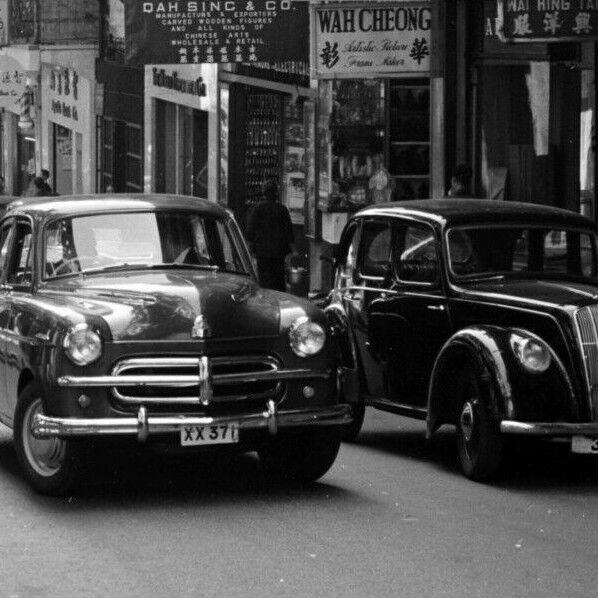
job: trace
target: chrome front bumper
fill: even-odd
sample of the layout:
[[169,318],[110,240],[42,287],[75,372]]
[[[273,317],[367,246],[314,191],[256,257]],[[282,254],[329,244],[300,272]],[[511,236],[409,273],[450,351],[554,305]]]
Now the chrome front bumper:
[[529,423],[505,420],[500,423],[500,429],[501,433],[520,435],[538,436],[555,437],[559,436],[563,437],[581,435],[598,436],[598,423]]
[[275,401],[269,400],[264,411],[219,417],[179,415],[148,415],[146,407],[140,407],[136,417],[102,418],[59,418],[39,414],[34,418],[32,432],[37,437],[78,437],[120,435],[136,436],[141,443],[151,434],[158,434],[179,432],[184,426],[204,426],[237,423],[241,430],[254,430],[267,429],[271,435],[277,434],[279,428],[311,427],[320,426],[338,426],[350,424],[352,420],[350,405],[342,404],[308,410],[294,410],[278,411]]

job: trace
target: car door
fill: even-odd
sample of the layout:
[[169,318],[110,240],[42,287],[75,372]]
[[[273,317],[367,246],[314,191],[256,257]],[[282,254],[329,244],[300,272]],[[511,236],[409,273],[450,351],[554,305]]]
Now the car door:
[[23,218],[18,218],[13,228],[13,240],[10,245],[5,267],[5,284],[8,294],[10,306],[6,338],[7,343],[4,373],[8,409],[11,417],[16,407],[19,377],[25,362],[29,359],[32,341],[29,337],[29,331],[34,315],[30,310],[26,309],[22,299],[30,294],[33,282],[33,263],[32,226],[30,220]]
[[392,228],[392,283],[388,291],[379,298],[372,316],[370,345],[376,348],[384,367],[385,395],[389,401],[422,409],[426,406],[428,383],[435,360],[442,346],[450,336],[451,329],[447,302],[441,278],[439,244],[435,231],[431,225],[421,222],[399,219],[395,219]]
[[10,218],[0,223],[0,411],[4,419],[13,417],[7,396],[6,377],[7,343],[8,329],[11,311],[9,287],[5,283],[6,267],[8,260],[9,252],[14,236],[14,218]]
[[370,342],[370,323],[375,315],[388,282],[388,273],[390,269],[390,250],[391,228],[387,219],[379,218],[363,220],[358,240],[349,246],[348,251],[355,265],[344,273],[347,284],[343,293],[345,309],[349,317],[354,338],[357,356],[360,364],[365,393],[371,398],[379,398],[384,396],[383,365],[378,352],[372,349]]

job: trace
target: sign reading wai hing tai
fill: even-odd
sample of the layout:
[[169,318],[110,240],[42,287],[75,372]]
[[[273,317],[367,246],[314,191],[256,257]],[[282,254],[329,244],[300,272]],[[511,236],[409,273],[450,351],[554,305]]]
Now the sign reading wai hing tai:
[[502,22],[502,34],[506,40],[515,42],[578,41],[598,37],[598,0],[500,0],[498,5],[499,9],[498,20]]
[[388,73],[425,73],[430,70],[431,22],[431,11],[428,3],[401,3],[392,4],[366,3],[357,6],[340,4],[323,6],[315,8],[315,37],[313,63],[316,75],[321,78],[333,78],[339,76],[358,77],[360,73],[366,76]]
[[125,0],[126,38],[126,61],[131,64],[249,63],[287,61],[307,61],[309,54],[309,4],[307,0],[191,0],[159,1]]

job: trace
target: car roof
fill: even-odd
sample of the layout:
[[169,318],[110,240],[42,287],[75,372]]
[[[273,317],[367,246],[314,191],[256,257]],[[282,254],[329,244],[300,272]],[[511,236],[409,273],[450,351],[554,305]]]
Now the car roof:
[[596,229],[595,223],[581,214],[572,211],[539,204],[505,201],[500,200],[447,198],[436,200],[418,200],[395,202],[377,205],[366,208],[357,213],[355,217],[386,216],[410,216],[438,223],[447,226],[482,223],[516,223],[529,222],[535,224],[555,224]]
[[57,216],[68,216],[115,211],[119,212],[152,210],[159,209],[188,210],[219,218],[228,218],[228,212],[216,203],[200,198],[171,194],[89,194],[52,197],[37,197],[19,198],[8,206],[7,214],[27,214],[42,219]]

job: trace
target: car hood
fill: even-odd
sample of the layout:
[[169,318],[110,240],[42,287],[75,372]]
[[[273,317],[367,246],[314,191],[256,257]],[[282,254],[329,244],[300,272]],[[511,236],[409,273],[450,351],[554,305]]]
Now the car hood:
[[459,287],[464,296],[484,301],[495,301],[518,305],[567,309],[572,310],[585,305],[598,303],[598,285],[593,285],[567,281],[529,280],[503,280],[501,281],[484,281],[461,284]]
[[212,339],[228,339],[271,336],[278,335],[298,317],[309,314],[312,310],[307,302],[284,293],[262,289],[250,278],[231,274],[191,271],[139,272],[107,274],[65,279],[48,284],[44,292],[88,317],[101,317],[109,326],[114,340],[153,340],[186,341],[196,340],[191,334],[197,317],[201,315]]

